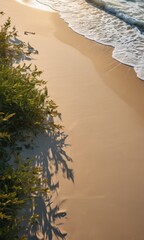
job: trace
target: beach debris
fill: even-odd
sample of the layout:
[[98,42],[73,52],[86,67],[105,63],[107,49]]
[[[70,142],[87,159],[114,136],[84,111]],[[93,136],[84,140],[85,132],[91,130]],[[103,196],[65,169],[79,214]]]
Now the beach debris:
[[25,36],[26,35],[31,34],[35,35],[35,32],[24,31]]

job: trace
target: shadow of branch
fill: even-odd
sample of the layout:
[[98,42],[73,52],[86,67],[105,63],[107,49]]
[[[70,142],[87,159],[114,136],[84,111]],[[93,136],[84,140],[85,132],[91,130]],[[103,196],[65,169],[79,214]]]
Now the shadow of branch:
[[29,235],[28,239],[31,240],[36,240],[41,239],[48,240],[52,240],[55,235],[57,239],[66,239],[67,233],[60,230],[59,227],[63,223],[57,223],[57,222],[62,220],[62,218],[66,217],[67,213],[64,211],[59,209],[62,203],[58,204],[55,207],[51,201],[51,199],[44,200],[42,196],[41,196],[36,199],[36,207],[34,211],[34,214],[38,214],[39,215],[39,219],[32,224],[31,225],[29,229]]
[[30,156],[35,156],[35,165],[41,168],[42,179],[47,179],[46,183],[50,191],[48,194],[41,194],[35,198],[34,207],[29,215],[39,216],[37,220],[31,223],[28,229],[28,240],[36,240],[40,239],[47,240],[52,240],[54,235],[58,239],[66,239],[67,233],[60,230],[60,227],[63,223],[63,219],[65,219],[67,215],[66,211],[60,209],[63,202],[55,204],[55,199],[58,194],[58,189],[60,185],[59,178],[59,173],[62,173],[63,177],[74,182],[74,174],[73,169],[68,166],[72,164],[72,159],[67,155],[66,150],[70,145],[65,143],[68,136],[63,132],[52,132],[50,131],[46,133],[39,135],[34,141],[33,145],[33,149],[29,149],[25,152]]

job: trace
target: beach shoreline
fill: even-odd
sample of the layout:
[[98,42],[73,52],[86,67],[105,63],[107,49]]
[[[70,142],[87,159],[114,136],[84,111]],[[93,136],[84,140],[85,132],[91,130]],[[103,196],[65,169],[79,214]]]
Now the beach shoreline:
[[[43,72],[42,76],[48,83],[49,96],[59,105],[59,110],[62,114],[63,124],[68,135],[68,142],[71,146],[67,148],[67,154],[71,156],[73,160],[73,166],[75,177],[75,184],[69,182],[62,178],[59,195],[60,200],[66,199],[64,206],[67,210],[68,214],[68,218],[65,223],[64,228],[68,234],[68,239],[73,240],[128,240],[132,239],[143,240],[144,233],[143,226],[144,211],[143,206],[144,197],[143,188],[143,171],[144,165],[143,158],[144,154],[143,150],[144,134],[144,110],[143,106],[144,98],[144,88],[143,81],[139,80],[131,67],[122,64],[111,58],[112,48],[91,41],[72,31],[65,22],[61,19],[57,13],[43,11],[20,4],[14,0],[1,0],[1,11],[5,12],[7,16],[11,17],[12,23],[18,31],[20,39],[29,43],[38,50],[39,55],[34,57],[32,62]],[[25,35],[25,31],[36,33]]]

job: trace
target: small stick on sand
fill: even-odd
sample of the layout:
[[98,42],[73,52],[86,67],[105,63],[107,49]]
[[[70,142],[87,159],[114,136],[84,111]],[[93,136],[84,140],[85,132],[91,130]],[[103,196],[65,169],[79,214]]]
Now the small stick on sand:
[[35,32],[32,32],[24,31],[25,36],[26,35],[31,34],[33,34],[34,36]]

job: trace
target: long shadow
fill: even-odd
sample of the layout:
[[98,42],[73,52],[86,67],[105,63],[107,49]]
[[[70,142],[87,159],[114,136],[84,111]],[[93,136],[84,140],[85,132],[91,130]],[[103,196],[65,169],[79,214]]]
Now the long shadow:
[[[41,169],[41,179],[46,180],[43,183],[44,187],[49,189],[50,193],[40,194],[34,198],[34,205],[33,209],[29,209],[28,205],[25,210],[28,220],[35,216],[31,222],[27,224],[25,220],[26,229],[27,230],[23,232],[27,234],[29,240],[52,240],[54,236],[58,239],[66,239],[67,233],[60,230],[60,226],[63,224],[63,220],[67,215],[66,211],[59,209],[63,202],[58,202],[57,198],[58,196],[58,190],[60,186],[59,178],[62,172],[63,178],[70,180],[74,183],[74,174],[73,169],[68,166],[72,163],[72,159],[68,156],[66,152],[66,148],[69,147],[69,144],[65,144],[68,136],[63,132],[57,131],[48,131],[38,135],[34,138],[30,136],[24,143],[25,149],[21,155],[22,159],[29,158],[34,158],[33,164]],[[37,50],[35,50],[28,42],[28,47],[26,47],[27,53],[20,55],[16,63],[26,60],[32,60],[31,54],[38,54]],[[15,44],[26,44],[16,37],[13,39],[10,41]],[[22,146],[23,149],[23,143]]]
[[48,180],[48,184],[51,191],[55,191],[59,186],[59,182],[54,183],[52,177],[53,177],[58,174],[61,169],[62,172],[64,177],[74,182],[74,176],[73,171],[68,165],[69,162],[72,162],[72,159],[69,157],[64,149],[70,145],[66,144],[66,140],[68,136],[63,132],[49,132],[44,135],[37,138],[37,143],[35,144],[39,147],[34,151],[37,151],[35,155],[36,159],[36,165],[42,168],[43,177],[46,177]]
[[[28,239],[31,240],[36,240],[41,239],[48,240],[52,240],[55,235],[57,239],[66,239],[67,233],[60,230],[60,226],[63,224],[62,219],[62,218],[66,217],[67,213],[64,211],[59,209],[61,204],[57,204],[55,207],[51,201],[51,198],[46,200],[47,199],[44,200],[42,196],[39,196],[36,201],[36,206],[37,206],[34,212],[34,214],[38,214],[39,216],[39,220],[31,225],[29,229],[29,234]],[[59,223],[57,223],[58,218],[59,219],[62,221]]]
[[63,132],[52,132],[50,131],[46,133],[38,135],[33,142],[33,147],[25,150],[22,157],[26,158],[27,157],[29,158],[34,156],[35,158],[34,164],[38,167],[40,167],[41,171],[42,179],[47,179],[46,183],[50,191],[49,193],[44,195],[42,194],[35,198],[34,207],[32,210],[28,210],[28,218],[33,215],[34,216],[38,216],[38,218],[31,223],[28,228],[28,240],[36,240],[41,239],[48,240],[52,240],[54,236],[58,239],[66,239],[67,233],[62,231],[60,228],[67,216],[66,211],[61,209],[61,205],[64,203],[58,201],[58,191],[60,184],[59,177],[62,173],[63,177],[74,182],[74,176],[73,169],[68,166],[72,163],[72,159],[68,156],[66,152],[66,148],[69,147],[69,144],[65,144],[68,136]]

